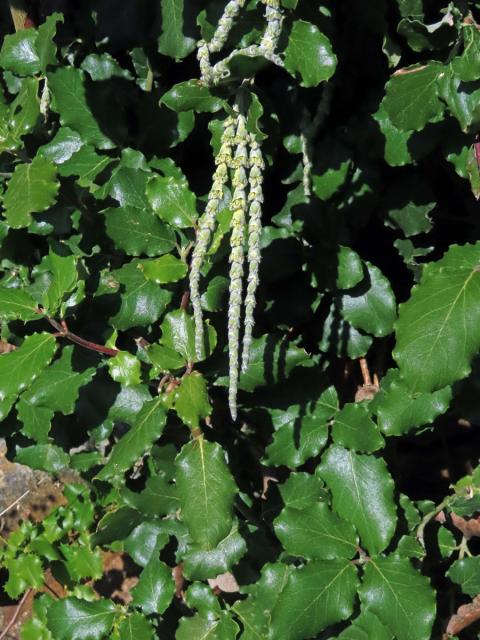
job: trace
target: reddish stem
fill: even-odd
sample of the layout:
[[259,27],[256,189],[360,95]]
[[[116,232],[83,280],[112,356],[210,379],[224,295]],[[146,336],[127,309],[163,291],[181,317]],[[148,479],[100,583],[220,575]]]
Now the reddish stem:
[[[47,320],[56,331],[55,337],[63,337],[87,349],[113,357],[119,353],[119,350],[114,348],[109,348],[87,340],[69,331],[68,327],[65,321],[63,319],[59,324],[56,320],[45,315]],[[44,314],[44,310],[38,309],[38,313]]]

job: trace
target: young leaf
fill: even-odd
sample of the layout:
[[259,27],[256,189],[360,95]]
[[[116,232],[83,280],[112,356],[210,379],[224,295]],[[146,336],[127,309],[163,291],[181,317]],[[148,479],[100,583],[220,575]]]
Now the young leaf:
[[310,559],[320,559],[351,558],[357,553],[358,541],[354,527],[348,523],[342,520],[323,503],[318,503],[301,511],[287,507],[281,513],[274,522],[274,529],[284,548],[289,554]]
[[318,472],[325,481],[332,492],[334,509],[344,519],[354,525],[360,534],[361,546],[365,546],[370,554],[377,554],[386,548],[391,540],[395,530],[397,518],[393,496],[394,484],[384,461],[367,455],[360,455],[334,445],[324,454]]
[[328,626],[346,619],[352,615],[358,584],[356,569],[346,560],[337,559],[335,560],[314,561],[303,567],[295,569],[290,575],[286,586],[280,595],[272,614],[271,629],[273,637],[285,640],[301,640],[315,636]]
[[211,414],[212,409],[210,405],[205,378],[199,373],[194,371],[190,374],[183,377],[179,386],[175,391],[174,404],[177,414],[184,424],[188,425],[191,429],[195,429],[199,427],[201,421]]
[[39,590],[43,585],[43,569],[40,558],[32,553],[27,554],[23,553],[14,559],[8,559],[6,562],[6,568],[9,574],[8,579],[4,586],[6,592],[10,598],[16,599],[28,588],[32,587]]
[[150,449],[155,440],[161,436],[166,422],[166,415],[162,405],[162,400],[160,395],[144,404],[137,416],[134,424],[130,429],[114,446],[108,461],[96,478],[103,480],[110,480],[121,475],[127,470]]
[[177,476],[177,481],[181,502],[181,515],[189,530],[191,542],[206,550],[213,550],[217,545],[230,531],[232,523],[233,497],[237,491],[236,485],[226,464],[224,451],[220,445],[211,443],[200,437],[184,445],[176,460]]
[[435,613],[435,596],[427,578],[423,576],[413,568],[409,560],[389,556],[385,558],[378,557],[369,561],[366,566],[363,580],[359,592],[363,604],[367,611],[373,612],[398,640],[429,640]]
[[0,401],[9,396],[17,395],[35,380],[44,368],[49,364],[56,350],[56,342],[54,337],[48,333],[38,333],[26,337],[22,345],[15,350],[9,353],[3,354],[0,359]]
[[332,50],[330,41],[314,24],[301,20],[296,20],[293,24],[285,54],[285,67],[294,77],[298,71],[302,79],[302,87],[313,87],[331,78],[336,69],[337,59]]
[[147,565],[140,575],[139,581],[132,591],[132,604],[141,608],[145,614],[161,614],[166,610],[170,603],[175,592],[175,587],[171,571],[168,566],[159,560],[153,557]]
[[42,212],[56,201],[59,184],[56,178],[56,171],[54,165],[48,160],[38,155],[31,163],[17,165],[8,185],[3,201],[6,217],[9,225],[14,228],[28,227],[32,219],[31,214],[35,212]]
[[96,640],[109,634],[115,617],[117,613],[114,603],[110,600],[102,599],[91,602],[72,597],[56,600],[49,608],[47,613],[48,627],[56,640]]
[[400,306],[399,318],[396,329],[397,343],[393,354],[399,366],[401,375],[412,392],[432,392],[468,375],[472,358],[480,350],[480,308],[476,303],[480,294],[480,243],[462,246],[452,246],[440,261],[425,266],[421,282],[413,288],[410,299]]

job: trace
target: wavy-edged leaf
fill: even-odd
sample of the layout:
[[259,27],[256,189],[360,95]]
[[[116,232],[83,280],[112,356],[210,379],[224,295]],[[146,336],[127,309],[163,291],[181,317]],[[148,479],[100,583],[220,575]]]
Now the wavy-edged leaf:
[[177,475],[176,479],[181,501],[181,516],[189,530],[192,543],[207,551],[213,550],[230,531],[232,524],[233,500],[237,488],[229,469],[225,461],[225,453],[221,446],[207,441],[201,436],[184,445],[176,460]]
[[396,331],[397,342],[393,355],[399,366],[401,374],[410,390],[417,392],[432,392],[468,375],[472,358],[480,349],[480,308],[477,303],[480,296],[480,243],[461,246],[452,246],[439,262],[427,264],[424,268],[421,282],[413,288],[410,299],[400,307]]
[[140,574],[139,581],[132,591],[133,605],[140,607],[145,614],[161,614],[166,610],[170,603],[175,592],[175,587],[171,570],[165,563],[154,557],[152,558]]
[[29,321],[30,320],[40,319],[42,316],[36,311],[37,307],[32,297],[23,289],[17,289],[4,287],[0,287],[0,319],[4,321],[17,320]]
[[420,574],[411,564],[409,560],[391,557],[371,559],[366,566],[363,580],[359,591],[362,602],[367,611],[372,611],[395,636],[399,640],[429,640],[431,636],[432,625],[435,617],[435,596],[428,579]]
[[294,77],[298,72],[302,79],[302,87],[313,87],[331,78],[336,69],[337,59],[332,49],[330,41],[326,36],[319,31],[318,27],[311,23],[303,20],[296,20],[293,24],[285,54],[285,67]]
[[210,405],[206,382],[202,374],[195,371],[183,377],[180,384],[175,391],[174,402],[175,409],[181,421],[192,429],[198,428],[201,421],[211,414],[212,409]]
[[49,608],[47,613],[48,627],[55,639],[62,640],[96,640],[109,634],[117,611],[115,604],[110,600],[102,599],[91,602],[72,597],[56,600]]
[[397,519],[395,503],[393,498],[394,484],[384,461],[369,455],[361,455],[335,445],[329,448],[322,458],[318,471],[332,492],[334,509],[342,518],[354,525],[360,534],[361,544],[372,554],[379,553],[387,547],[393,536]]
[[349,561],[338,559],[333,560],[314,561],[303,567],[295,569],[290,575],[286,586],[280,595],[272,614],[271,629],[272,636],[284,640],[303,640],[316,635],[331,624],[345,620],[352,615],[358,586],[358,579],[355,567]]
[[172,229],[161,221],[149,209],[140,209],[132,207],[110,208],[104,212],[107,234],[114,242],[117,248],[122,249],[130,255],[139,256],[143,254],[149,256],[157,256],[171,251],[175,245],[175,235]]
[[0,401],[9,396],[17,395],[33,382],[52,359],[57,347],[55,339],[50,333],[38,333],[26,337],[22,345],[15,350],[9,353],[3,354],[0,359]]
[[371,453],[383,447],[385,443],[383,438],[379,431],[378,427],[371,418],[369,409],[364,403],[359,402],[346,404],[335,416],[332,427],[332,437],[334,442],[346,448],[361,452]]
[[357,553],[358,541],[354,527],[334,514],[325,503],[318,503],[300,511],[286,507],[274,522],[274,529],[284,548],[289,554],[310,559],[322,559],[351,558]]
[[97,477],[101,480],[110,480],[121,475],[149,450],[153,444],[162,434],[166,421],[166,414],[162,404],[162,399],[160,396],[145,403],[138,414],[132,427],[114,446],[108,461]]

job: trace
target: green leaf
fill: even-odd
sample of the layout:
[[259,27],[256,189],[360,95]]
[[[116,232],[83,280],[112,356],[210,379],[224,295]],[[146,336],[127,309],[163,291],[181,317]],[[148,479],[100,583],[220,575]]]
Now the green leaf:
[[427,578],[423,576],[413,568],[409,560],[392,557],[379,558],[369,560],[365,568],[364,578],[359,591],[362,602],[367,611],[373,612],[398,640],[429,640],[431,636],[432,625],[435,617],[435,596]]
[[47,143],[38,148],[38,154],[46,158],[57,165],[60,165],[66,162],[78,151],[82,148],[83,144],[81,137],[77,132],[67,127],[60,127],[51,140]]
[[87,85],[83,71],[73,67],[62,67],[52,73],[48,74],[48,83],[52,96],[52,109],[59,114],[61,125],[69,127],[79,133],[84,141],[92,144],[101,149],[109,149],[113,146],[111,141],[103,133],[89,105],[87,94]]
[[280,514],[274,522],[274,529],[284,548],[289,554],[309,559],[320,559],[351,558],[357,553],[358,541],[354,527],[341,519],[329,509],[325,503],[317,503],[301,511],[287,507]]
[[45,265],[51,274],[50,282],[44,294],[42,302],[46,311],[52,316],[57,312],[63,301],[66,294],[70,294],[77,284],[78,279],[77,266],[77,259],[75,255],[65,256],[58,255],[51,250],[45,262]]
[[480,350],[480,309],[476,303],[480,294],[480,242],[473,245],[452,246],[440,261],[425,266],[420,284],[413,287],[410,299],[400,306],[396,334],[397,341],[393,355],[399,366],[401,375],[412,392],[432,392],[468,375],[472,358]]
[[150,622],[141,614],[137,612],[130,615],[126,618],[122,620],[118,626],[118,640],[152,640],[155,636],[154,630]]
[[480,557],[475,556],[473,557],[466,557],[455,561],[451,566],[446,575],[455,583],[461,587],[462,592],[473,597],[480,593]]
[[280,595],[272,614],[271,629],[272,636],[284,640],[301,640],[315,636],[329,625],[348,619],[352,615],[358,584],[356,570],[348,561],[337,559],[336,560],[314,561],[303,567],[295,569],[290,575],[286,586]]
[[56,350],[56,344],[55,339],[50,333],[38,333],[26,337],[24,341],[20,347],[13,351],[2,355],[0,359],[0,401],[9,396],[17,395],[35,380],[44,368],[49,364]]
[[142,272],[138,267],[139,262],[132,261],[113,273],[114,278],[122,285],[121,292],[121,305],[119,310],[111,319],[112,326],[120,330],[126,330],[132,327],[149,325],[157,321],[164,311],[172,296],[170,292],[145,279]]
[[385,110],[393,125],[399,129],[409,131],[423,129],[428,122],[437,122],[442,119],[444,106],[438,95],[437,80],[443,69],[442,65],[432,60],[425,66],[415,66],[400,70],[390,78],[386,86],[386,95],[383,102]]
[[198,614],[192,617],[182,617],[180,621],[175,638],[178,640],[190,640],[194,638],[213,640],[234,640],[237,636],[239,628],[237,624],[233,621],[229,613],[225,611],[221,611],[219,617],[203,617]]
[[56,64],[57,47],[54,39],[57,29],[57,25],[59,22],[63,23],[64,19],[62,14],[56,12],[49,15],[44,22],[38,28],[38,34],[36,42],[36,49],[40,62],[40,67],[43,72],[45,72],[48,66]]
[[43,585],[43,569],[41,561],[37,555],[23,553],[13,559],[7,559],[5,565],[9,575],[8,579],[4,586],[6,592],[10,598],[17,599],[27,589],[31,587],[39,590]]
[[9,225],[14,228],[19,228],[28,226],[32,220],[31,213],[44,211],[56,201],[59,184],[57,180],[55,167],[52,163],[38,155],[31,163],[17,165],[9,183],[3,199],[6,217]]
[[459,122],[462,131],[467,132],[474,123],[478,123],[480,116],[480,112],[478,108],[478,102],[480,95],[480,90],[472,91],[470,87],[466,88],[460,79],[454,72],[452,67],[448,66],[439,78],[438,82],[440,95],[446,103],[450,112]]
[[438,529],[438,545],[442,558],[448,558],[456,551],[458,546],[455,537],[451,531],[443,526]]
[[221,109],[224,105],[224,100],[213,95],[208,87],[197,80],[189,80],[175,85],[161,97],[161,102],[174,111],[181,112],[192,110],[199,113],[208,112],[213,113]]
[[170,254],[161,257],[155,260],[145,261],[141,264],[141,270],[143,271],[145,278],[159,284],[163,284],[172,282],[176,282],[184,278],[188,272],[187,264],[183,261]]
[[393,635],[387,629],[371,611],[362,611],[358,617],[353,621],[351,625],[344,630],[336,639],[340,640],[393,640]]
[[202,436],[183,446],[181,451],[176,460],[177,474],[176,478],[181,502],[181,516],[189,530],[191,542],[198,545],[205,550],[212,550],[230,531],[232,523],[233,497],[237,491],[236,485],[226,464],[224,451],[220,445],[207,442]]
[[173,177],[166,177],[156,176],[148,182],[146,189],[146,194],[151,206],[157,215],[175,228],[185,228],[193,226],[198,216],[196,208],[196,197],[190,190],[186,181],[177,179]]
[[91,53],[84,58],[80,67],[89,74],[92,80],[97,81],[104,81],[114,77],[118,77],[127,79],[131,79],[131,76],[128,70],[124,69],[118,64],[117,60],[107,53],[99,54]]
[[388,436],[401,435],[416,427],[420,427],[431,423],[439,416],[447,411],[452,397],[452,391],[449,386],[432,393],[412,392],[400,375],[398,370],[390,370],[382,380],[380,391],[377,393],[371,406],[372,411],[378,416],[378,424],[382,432]]
[[50,422],[56,410],[65,415],[73,414],[80,388],[91,380],[95,372],[95,368],[88,368],[80,373],[73,369],[73,347],[64,347],[60,358],[51,365],[44,369],[36,379],[22,395],[17,405],[18,418],[23,422],[22,433],[40,443],[46,442],[50,426]]
[[132,530],[124,542],[124,549],[139,566],[146,567],[151,560],[157,558],[160,551],[168,543],[169,537],[165,531],[163,525],[158,521],[144,521]]
[[[161,342],[166,346],[182,355],[185,359],[185,363],[192,362],[197,362],[195,347],[195,330],[193,317],[188,315],[184,310],[177,310],[167,314],[164,319],[161,326],[162,334]],[[204,350],[201,360],[205,359],[214,349],[216,345],[216,334],[215,329],[206,323]]]
[[313,475],[303,472],[290,473],[288,478],[283,484],[279,485],[279,490],[283,501],[286,507],[290,509],[302,510],[309,507],[320,499],[324,499],[326,494],[323,483],[318,476]]
[[412,162],[412,156],[410,152],[408,144],[412,132],[408,131],[406,132],[398,128],[393,124],[388,115],[382,102],[373,117],[377,121],[381,131],[385,139],[384,152],[385,161],[392,167],[403,166]]
[[109,634],[115,617],[117,613],[116,607],[111,600],[102,599],[90,602],[73,597],[56,600],[49,608],[47,613],[48,627],[56,640],[96,640]]
[[121,475],[126,471],[151,448],[152,444],[161,436],[166,422],[166,415],[162,405],[162,400],[160,396],[145,403],[138,414],[132,427],[114,446],[108,461],[96,478],[102,480],[110,480]]
[[162,614],[168,607],[172,599],[175,592],[175,587],[174,582],[170,568],[165,564],[156,558],[152,558],[140,575],[138,584],[132,589],[132,604],[141,608],[145,614]]
[[103,573],[103,563],[101,554],[99,550],[94,551],[87,546],[81,546],[77,544],[61,544],[60,548],[65,560],[65,566],[72,581],[81,580],[88,578],[100,579]]
[[393,496],[394,484],[384,461],[368,455],[360,455],[335,445],[330,447],[323,456],[318,472],[330,488],[333,498],[332,504],[334,509],[341,517],[355,526],[360,535],[361,543],[371,555],[379,553],[387,547],[391,540],[395,531],[397,517]]
[[9,34],[5,35],[0,53],[0,66],[6,70],[22,76],[33,75],[39,72],[41,68],[40,60],[36,49],[37,31],[32,28],[20,30],[13,34]]
[[212,578],[231,570],[247,552],[247,546],[245,541],[238,531],[235,525],[227,536],[213,549],[209,550],[199,549],[199,545],[189,545],[187,552],[182,557],[184,575],[189,579],[203,580],[208,578]]
[[277,466],[286,465],[292,468],[300,466],[308,459],[317,455],[326,443],[328,436],[328,422],[338,409],[338,398],[334,387],[328,387],[320,396],[316,402],[310,403],[305,407],[293,404],[286,408],[275,409],[270,411],[274,424],[275,430],[272,441],[267,447],[266,451],[268,463]]
[[211,414],[211,410],[205,378],[199,373],[194,371],[190,374],[183,377],[180,384],[175,391],[174,404],[177,414],[184,424],[188,425],[192,429],[199,428],[201,421]]
[[114,357],[109,359],[108,366],[110,374],[113,380],[127,386],[137,385],[141,383],[141,363],[135,356],[125,351],[121,351]]
[[79,186],[88,188],[91,193],[95,193],[99,187],[94,182],[95,178],[112,163],[112,158],[105,155],[99,155],[91,145],[84,145],[57,168],[60,175],[65,177],[74,176],[78,176],[77,183]]
[[379,269],[370,263],[365,262],[366,270],[365,279],[354,288],[343,294],[341,311],[343,318],[356,328],[365,331],[378,337],[382,337],[392,332],[396,315],[396,300],[389,282]]
[[41,318],[41,314],[37,313],[37,306],[29,294],[24,289],[18,289],[8,288],[0,286],[0,317],[1,321],[20,320],[27,321]]
[[477,81],[480,76],[480,35],[475,24],[462,23],[462,29],[464,50],[462,55],[456,57],[452,60],[451,64],[456,75],[464,82],[472,82]]
[[34,78],[25,78],[22,82],[22,86],[16,97],[10,105],[3,116],[3,121],[0,125],[0,149],[9,151],[18,148],[21,144],[21,137],[31,132],[37,125],[40,115],[40,104],[37,96],[38,88],[38,80]]
[[180,501],[177,488],[175,484],[171,484],[167,479],[162,476],[153,475],[147,479],[145,489],[139,493],[129,492],[122,494],[124,501],[130,506],[134,507],[145,514],[153,516],[163,516],[174,512],[180,508]]
[[153,366],[151,374],[151,379],[152,379],[162,373],[183,368],[185,365],[185,359],[173,349],[159,344],[152,344],[146,350],[146,357]]
[[143,254],[149,256],[157,256],[171,251],[175,245],[175,235],[173,229],[163,223],[152,213],[147,209],[137,209],[133,207],[110,208],[104,212],[107,234],[114,242],[116,247],[124,250],[128,255],[138,256]]
[[162,31],[158,43],[158,51],[162,54],[179,60],[184,58],[194,50],[195,46],[195,39],[184,36],[183,29],[184,0],[161,0],[162,22]]
[[21,449],[17,447],[15,459],[18,463],[26,465],[32,468],[46,471],[50,473],[57,473],[69,467],[70,457],[63,449],[57,446],[49,444],[37,444]]
[[222,276],[214,276],[208,283],[206,289],[201,297],[202,307],[205,310],[210,312],[219,311],[222,307],[227,290],[228,292],[229,283],[228,279]]
[[369,408],[363,403],[354,403],[346,404],[340,412],[336,414],[334,420],[332,428],[332,438],[335,443],[347,448],[362,452],[371,453],[383,447],[385,443],[383,438],[379,432],[378,426],[374,423],[370,416]]
[[332,50],[330,40],[312,23],[297,19],[293,24],[285,53],[285,67],[294,77],[299,73],[302,80],[301,85],[307,87],[313,87],[324,81],[329,80],[335,72],[337,59]]

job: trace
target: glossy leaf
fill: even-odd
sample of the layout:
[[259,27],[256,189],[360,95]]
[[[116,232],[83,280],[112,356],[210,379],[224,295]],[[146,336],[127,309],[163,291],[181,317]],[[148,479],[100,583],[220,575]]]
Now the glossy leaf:
[[285,53],[285,68],[293,75],[300,74],[303,86],[308,87],[317,86],[320,82],[328,80],[335,71],[337,60],[332,50],[330,40],[313,24],[302,20],[298,20],[293,23]]
[[139,581],[132,591],[133,600],[133,604],[140,607],[145,614],[161,614],[165,611],[173,597],[175,591],[175,587],[171,571],[165,564],[156,558],[152,558],[148,564],[140,574]]
[[435,597],[428,580],[412,567],[409,560],[392,557],[383,558],[379,557],[370,561],[365,568],[364,578],[359,592],[361,600],[367,611],[372,611],[398,640],[427,640],[431,638],[432,625],[435,615]]
[[175,392],[175,409],[181,421],[192,429],[198,428],[201,421],[211,414],[211,408],[208,395],[206,382],[203,376],[199,373],[194,371],[190,374],[183,377],[179,386]]
[[413,288],[410,299],[400,307],[396,335],[397,339],[394,355],[407,386],[414,392],[432,392],[468,375],[472,358],[480,348],[479,321],[476,302],[480,293],[480,244],[473,245],[453,246],[438,262],[427,265],[424,269],[421,282]]
[[123,250],[130,255],[137,256],[143,255],[152,256],[161,255],[170,251],[175,246],[175,238],[173,230],[161,221],[147,209],[143,210],[132,207],[124,207],[105,210],[106,229],[109,236],[118,248]]
[[384,446],[384,440],[379,431],[378,427],[373,421],[370,416],[370,412],[364,403],[352,403],[344,406],[342,410],[335,415],[334,421],[332,427],[332,437],[334,442],[346,448],[361,452],[371,453]]
[[189,190],[188,185],[185,180],[178,180],[173,177],[162,177],[158,176],[151,179],[147,185],[146,193],[151,206],[160,218],[171,225],[175,228],[179,228],[192,227],[197,217],[196,204],[196,199],[194,194]]
[[360,536],[360,546],[364,546],[371,554],[379,553],[387,547],[394,533],[397,519],[393,494],[394,484],[384,461],[371,456],[358,454],[335,445],[329,448],[322,458],[318,472],[325,481],[332,493],[333,499],[332,504],[335,511],[344,519],[354,525]]
[[110,600],[102,599],[90,602],[73,597],[69,597],[54,602],[47,611],[48,627],[54,636],[60,640],[94,640],[108,634],[112,626],[116,613],[116,607]]
[[31,221],[31,213],[42,212],[54,203],[57,197],[59,186],[54,165],[43,157],[36,157],[30,164],[18,164],[14,173],[8,184],[8,187],[3,199],[7,221],[14,229],[28,226]]
[[158,49],[161,54],[177,59],[181,59],[187,56],[195,47],[195,39],[184,36],[183,29],[183,22],[184,0],[162,0],[161,4],[162,16],[162,33],[159,38]]
[[181,502],[181,515],[189,530],[191,541],[207,551],[214,549],[217,545],[230,531],[232,520],[233,499],[237,489],[234,481],[226,464],[224,452],[220,445],[211,443],[200,437],[184,446],[176,460],[177,481]]
[[280,595],[272,614],[271,631],[274,636],[288,640],[300,640],[314,636],[331,624],[347,619],[353,611],[358,582],[355,568],[348,561],[337,559],[312,562],[302,568],[298,568],[291,573],[286,586]]

